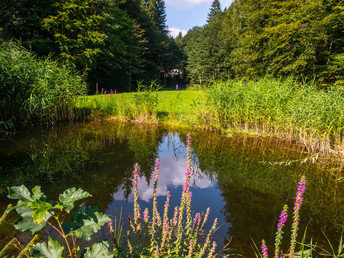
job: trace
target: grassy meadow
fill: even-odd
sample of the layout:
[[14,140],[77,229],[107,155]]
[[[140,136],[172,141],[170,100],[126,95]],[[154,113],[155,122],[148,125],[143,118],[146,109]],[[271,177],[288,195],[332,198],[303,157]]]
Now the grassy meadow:
[[197,109],[201,105],[204,95],[204,91],[189,90],[184,91],[160,91],[127,93],[115,94],[102,94],[90,96],[82,96],[77,98],[76,103],[76,108],[82,112],[90,114],[92,118],[99,117],[110,117],[123,120],[135,121],[136,122],[160,123],[184,125],[191,123],[196,124],[199,115]]

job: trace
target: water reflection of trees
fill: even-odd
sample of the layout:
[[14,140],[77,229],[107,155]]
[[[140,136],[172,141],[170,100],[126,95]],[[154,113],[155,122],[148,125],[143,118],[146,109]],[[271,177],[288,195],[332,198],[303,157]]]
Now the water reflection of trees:
[[[15,138],[7,141],[12,148],[1,149],[0,155],[1,159],[0,169],[1,173],[0,191],[5,192],[7,186],[24,184],[30,187],[39,184],[51,198],[57,198],[59,193],[72,186],[80,187],[90,192],[95,198],[90,199],[89,202],[94,202],[105,210],[107,205],[113,201],[111,195],[120,187],[124,187],[127,197],[131,192],[131,174],[134,163],[138,162],[142,168],[142,172],[149,182],[152,167],[157,154],[157,150],[163,134],[161,130],[149,127],[139,127],[131,125],[105,123],[100,125],[84,125],[61,127],[57,129],[37,131],[25,134],[29,136]],[[3,207],[7,202],[4,193],[1,202]]]
[[307,189],[302,214],[302,222],[301,232],[309,221],[313,220],[308,230],[308,235],[322,238],[320,228],[334,239],[338,239],[340,231],[338,225],[343,225],[344,219],[343,209],[344,205],[344,194],[341,190],[343,185],[333,181],[331,177],[324,171],[310,162],[301,163],[305,158],[305,153],[286,143],[272,139],[267,139],[234,137],[226,139],[215,135],[195,135],[193,139],[193,147],[199,163],[199,167],[203,172],[216,177],[218,182],[218,186],[221,191],[226,203],[225,208],[225,214],[230,225],[228,236],[234,236],[231,246],[243,251],[251,244],[250,236],[259,241],[264,238],[272,243],[277,219],[284,203],[288,203],[292,207],[299,178],[302,173],[307,175]]

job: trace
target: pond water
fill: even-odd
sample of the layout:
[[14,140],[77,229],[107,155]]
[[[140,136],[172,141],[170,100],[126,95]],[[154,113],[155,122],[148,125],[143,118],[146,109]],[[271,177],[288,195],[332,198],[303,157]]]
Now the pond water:
[[[344,219],[344,197],[343,184],[334,181],[333,176],[322,167],[311,162],[301,148],[272,138],[245,137],[236,135],[228,137],[214,133],[191,132],[192,140],[192,158],[193,168],[191,181],[192,203],[193,212],[205,211],[209,206],[211,210],[208,228],[214,218],[218,218],[220,227],[213,236],[221,248],[230,242],[228,246],[232,254],[241,254],[248,257],[254,256],[252,238],[258,245],[263,238],[271,245],[274,241],[274,236],[279,216],[284,204],[293,205],[298,181],[304,173],[307,178],[307,186],[301,213],[300,231],[302,235],[308,223],[307,236],[312,237],[314,242],[327,247],[323,231],[335,245],[339,239]],[[51,199],[55,200],[66,189],[74,186],[88,191],[93,197],[87,200],[87,204],[99,206],[100,211],[107,213],[111,218],[119,217],[121,209],[124,217],[133,211],[132,204],[133,195],[131,187],[131,177],[134,164],[139,162],[141,169],[139,183],[139,203],[143,209],[152,207],[154,160],[160,158],[160,170],[158,188],[159,211],[162,213],[167,191],[171,192],[171,214],[173,206],[179,206],[186,167],[186,150],[185,141],[188,131],[180,130],[176,131],[152,126],[134,125],[105,122],[97,124],[82,124],[61,126],[51,129],[34,129],[0,137],[0,211],[4,210],[9,202],[6,196],[6,187],[23,184],[30,188],[40,184],[44,193]],[[20,234],[9,223],[15,216],[14,212],[8,221],[0,227],[0,237],[2,246],[13,235],[23,239],[28,238],[28,234]],[[289,223],[285,232],[291,232]],[[289,240],[286,236],[285,247]]]

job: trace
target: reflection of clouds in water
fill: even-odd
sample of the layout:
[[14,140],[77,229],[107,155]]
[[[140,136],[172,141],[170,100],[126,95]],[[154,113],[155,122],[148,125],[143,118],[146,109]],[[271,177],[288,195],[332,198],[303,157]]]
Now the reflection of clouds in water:
[[[186,166],[186,158],[179,157],[178,159],[171,153],[163,151],[160,155],[160,165],[159,178],[157,192],[157,196],[165,196],[167,191],[168,187],[176,187],[184,185]],[[149,184],[147,184],[147,180],[143,177],[139,177],[138,190],[139,199],[148,202],[152,199],[153,193],[154,178],[152,177]],[[205,176],[203,177],[193,175],[191,178],[191,186],[201,188],[208,188],[213,186],[211,179]],[[113,194],[114,200],[124,200],[124,192],[122,189]],[[131,193],[129,199],[131,202],[133,198]],[[194,171],[198,170],[197,166]]]

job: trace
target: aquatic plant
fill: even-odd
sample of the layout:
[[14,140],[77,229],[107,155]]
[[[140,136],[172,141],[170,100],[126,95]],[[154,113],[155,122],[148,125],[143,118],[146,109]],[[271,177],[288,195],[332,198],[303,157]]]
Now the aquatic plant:
[[261,246],[263,258],[267,258],[268,256],[268,249],[266,245],[265,240],[262,240],[262,245]]
[[[294,212],[291,233],[291,240],[289,250],[289,257],[294,257],[295,250],[296,246],[296,242],[300,216],[299,214],[303,199],[303,195],[305,191],[306,181],[305,176],[302,176],[299,182],[294,207]],[[282,212],[281,212],[279,221],[277,225],[277,229],[275,239],[275,250],[274,254],[275,258],[283,257],[283,253],[280,249],[281,242],[283,237],[283,228],[287,221],[288,215],[287,210],[288,212],[288,206],[284,205]],[[264,258],[268,258],[268,249],[265,240],[262,240],[261,251]],[[304,238],[300,246],[301,246],[301,251],[304,251],[305,244],[304,244]],[[307,250],[306,252],[310,252],[314,249],[313,245],[308,245],[311,249]]]
[[203,112],[205,117],[204,121],[217,128],[241,131],[257,134],[272,134],[272,135],[299,141],[304,144],[311,151],[322,151],[327,153],[336,146],[342,146],[343,142],[343,136],[342,129],[344,125],[344,103],[343,98],[344,92],[344,88],[338,87],[329,88],[325,90],[318,88],[315,84],[309,83],[300,83],[293,78],[281,79],[273,79],[268,77],[250,81],[244,80],[232,80],[215,82],[205,91],[206,101],[204,105]]

